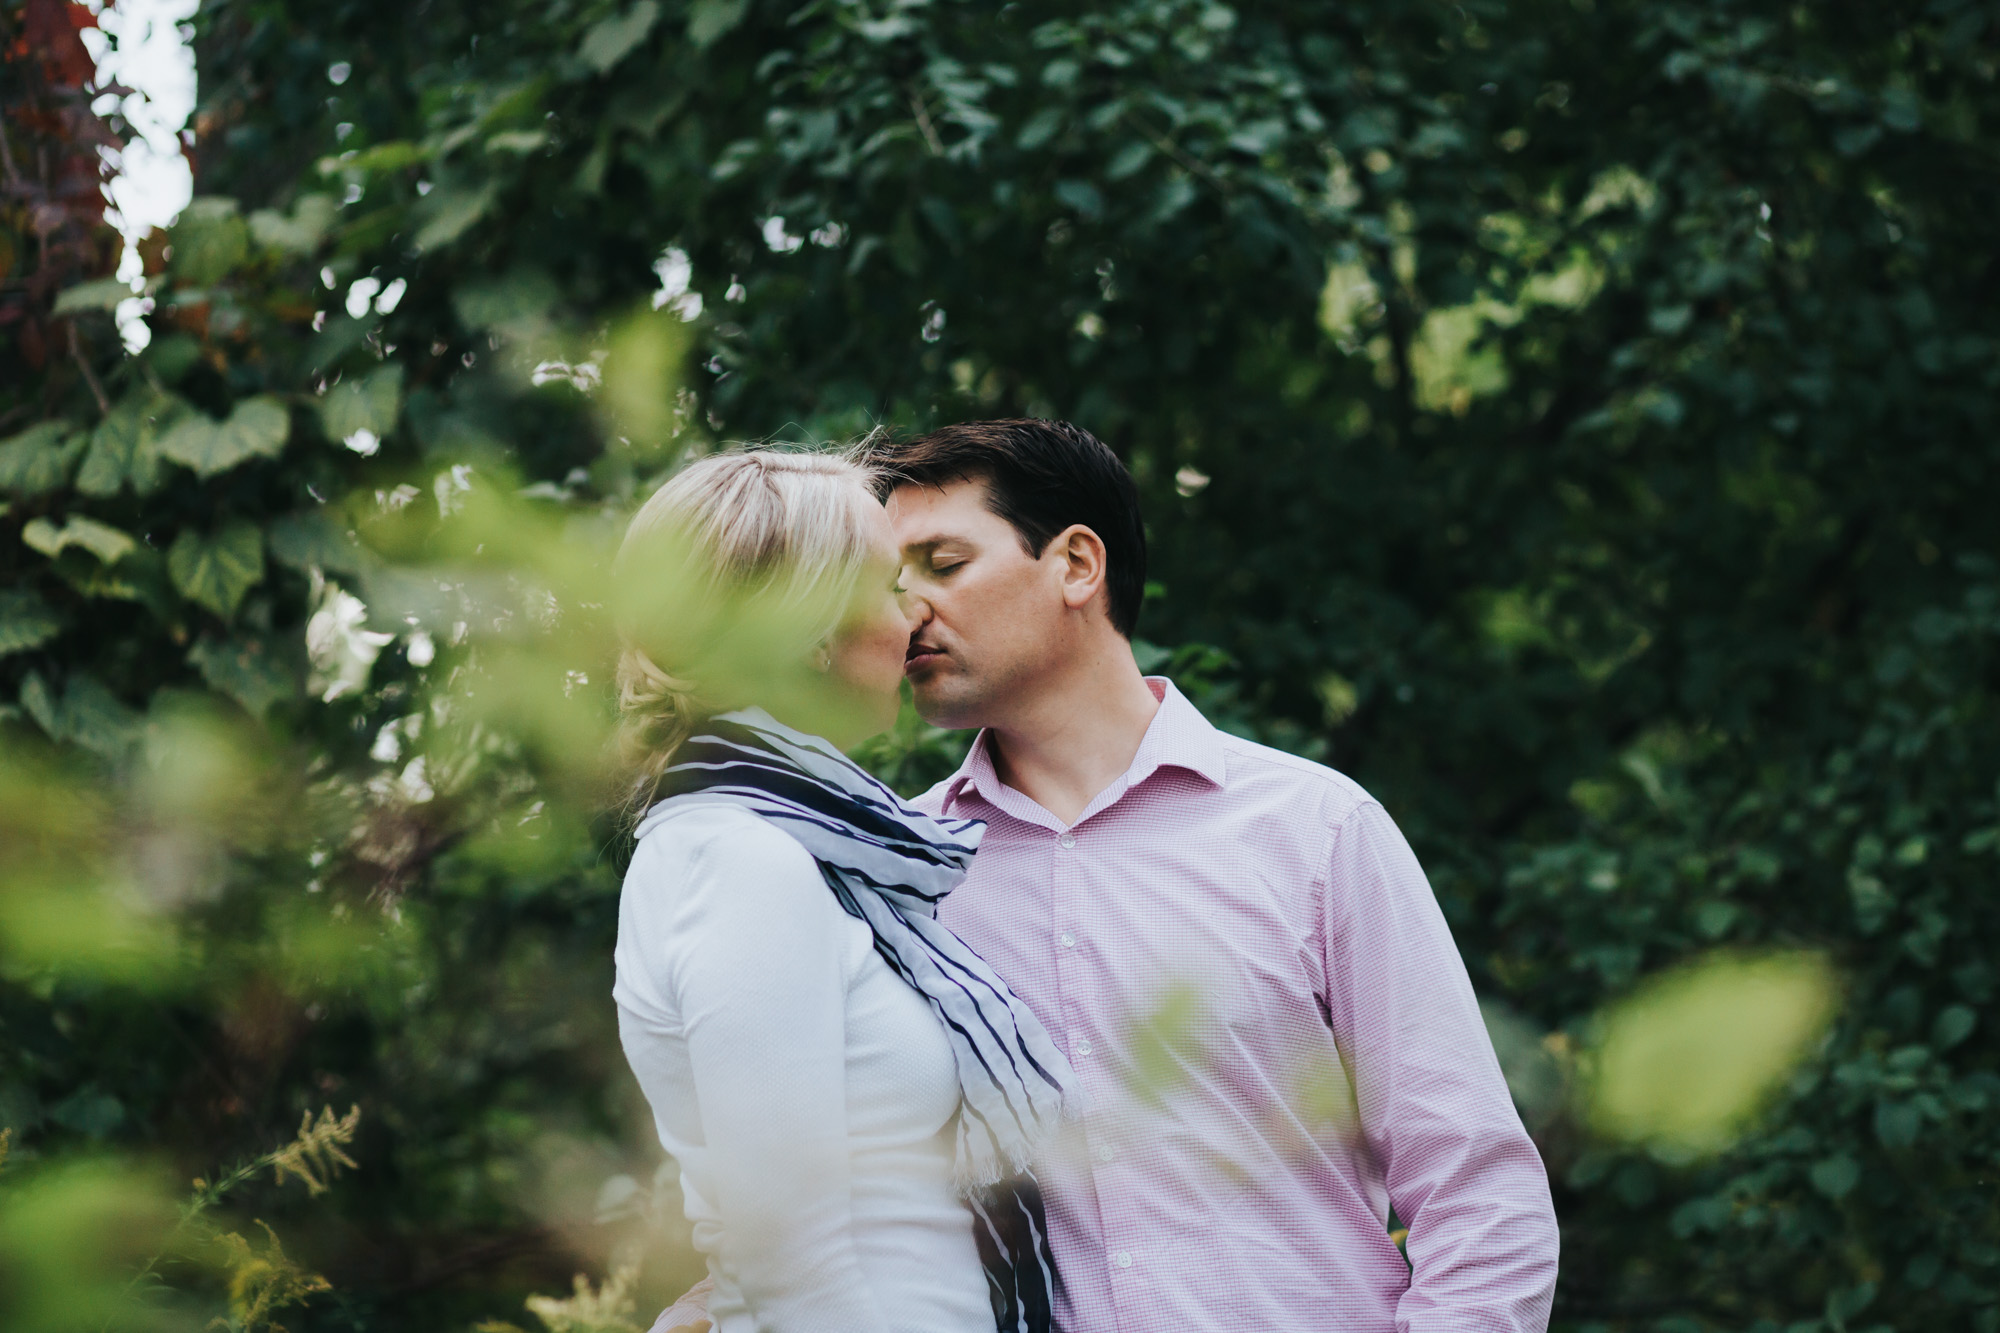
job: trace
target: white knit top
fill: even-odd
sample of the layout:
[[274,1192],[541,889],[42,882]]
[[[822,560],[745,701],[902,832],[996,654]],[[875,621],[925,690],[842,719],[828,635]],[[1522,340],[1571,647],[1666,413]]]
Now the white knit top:
[[803,847],[753,813],[721,806],[695,806],[657,818],[638,845],[621,894],[615,993],[625,1054],[653,1110],[662,1145],[679,1163],[688,1216],[716,1286],[708,1308],[717,1333],[991,1333],[993,1320],[967,1208],[952,1190],[959,1085],[949,1045],[930,1006],[876,955],[868,926],[843,912]]

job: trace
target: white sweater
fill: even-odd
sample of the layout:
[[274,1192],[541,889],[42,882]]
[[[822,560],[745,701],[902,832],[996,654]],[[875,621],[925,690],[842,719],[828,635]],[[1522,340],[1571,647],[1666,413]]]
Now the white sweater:
[[719,1333],[991,1333],[993,1320],[967,1208],[953,1193],[953,1122],[961,1098],[950,1047],[934,1011],[875,954],[869,927],[842,911],[807,852],[782,831],[748,811],[701,805],[667,815],[641,838],[621,893],[615,989],[624,1052],[653,1110],[663,1147],[679,1162],[688,1216],[716,1286],[708,1309]]

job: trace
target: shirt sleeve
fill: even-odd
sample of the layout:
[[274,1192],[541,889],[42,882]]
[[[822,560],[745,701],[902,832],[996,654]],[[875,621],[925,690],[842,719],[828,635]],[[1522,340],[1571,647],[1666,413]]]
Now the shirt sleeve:
[[746,814],[695,835],[677,882],[641,884],[626,957],[670,995],[686,1038],[703,1141],[710,1156],[722,1227],[717,1258],[747,1302],[759,1330],[876,1333],[886,1325],[858,1260],[853,1231],[845,1078],[845,991],[837,931],[844,919],[807,852],[783,833]]
[[1360,1133],[1384,1175],[1391,1205],[1408,1229],[1406,1248],[1413,1276],[1397,1308],[1396,1333],[1541,1333],[1551,1315],[1559,1237],[1545,1169],[1511,1101],[1459,953],[1422,870],[1403,836],[1379,804],[1365,800],[1334,826],[1323,906],[1329,1016],[1353,1078]]

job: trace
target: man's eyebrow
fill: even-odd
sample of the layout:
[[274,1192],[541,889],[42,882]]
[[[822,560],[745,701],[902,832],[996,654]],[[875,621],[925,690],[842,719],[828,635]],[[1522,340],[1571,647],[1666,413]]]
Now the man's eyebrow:
[[969,539],[953,534],[932,535],[921,540],[902,543],[901,550],[907,554],[926,554],[934,551],[939,547],[955,543],[970,543]]

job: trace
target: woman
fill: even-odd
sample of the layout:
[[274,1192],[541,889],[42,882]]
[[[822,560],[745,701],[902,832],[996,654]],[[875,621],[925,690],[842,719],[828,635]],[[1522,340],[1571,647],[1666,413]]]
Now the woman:
[[910,628],[893,582],[898,559],[886,516],[860,466],[828,456],[755,451],[705,457],[669,480],[636,515],[617,562],[620,614],[628,636],[618,681],[637,762],[637,846],[621,895],[615,993],[624,1048],[682,1176],[687,1212],[713,1281],[707,1312],[718,1333],[939,1333],[1047,1329],[1053,1272],[1027,1158],[1038,1136],[1059,1117],[1073,1074],[1036,1020],[974,953],[934,920],[936,903],[962,878],[982,831],[978,823],[939,823],[911,808],[839,752],[893,720]]

